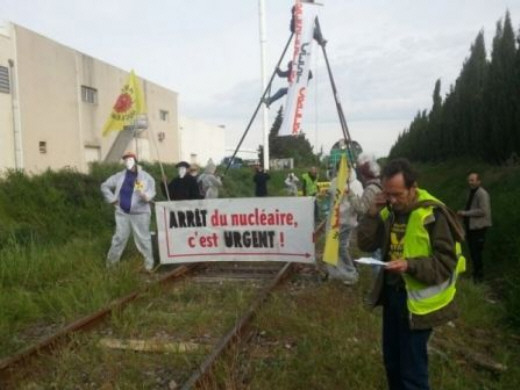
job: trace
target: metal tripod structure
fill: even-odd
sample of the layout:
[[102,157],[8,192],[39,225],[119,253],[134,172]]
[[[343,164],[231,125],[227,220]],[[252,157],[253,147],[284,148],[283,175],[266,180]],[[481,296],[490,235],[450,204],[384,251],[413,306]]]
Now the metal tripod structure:
[[[325,61],[330,82],[341,127],[347,150],[347,155],[350,165],[354,166],[353,156],[351,148],[351,139],[347,123],[339,97],[327,53],[324,43],[320,44]],[[292,40],[294,33],[291,32],[291,34],[287,42],[264,91],[257,104],[255,111],[254,111],[246,128],[224,171],[224,175],[226,174],[241,146],[254,121],[259,110],[266,96],[269,92],[276,73],[276,69],[278,69],[283,59]],[[321,29],[318,17],[315,18],[315,29],[318,29],[319,34],[321,37]]]

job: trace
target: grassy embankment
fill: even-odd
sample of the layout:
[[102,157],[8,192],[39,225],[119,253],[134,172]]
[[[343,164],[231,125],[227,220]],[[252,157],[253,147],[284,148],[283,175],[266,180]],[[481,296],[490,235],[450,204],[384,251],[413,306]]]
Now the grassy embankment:
[[[96,166],[91,176],[70,172],[50,173],[30,178],[17,174],[11,175],[0,182],[0,289],[0,348],[1,358],[23,347],[28,337],[38,338],[58,326],[100,307],[112,299],[138,287],[141,282],[136,272],[142,263],[137,252],[130,244],[122,265],[116,273],[106,273],[104,259],[113,229],[112,209],[103,203],[99,191],[100,182],[119,167]],[[462,314],[454,327],[439,328],[434,337],[432,360],[432,381],[436,388],[456,389],[487,388],[508,389],[520,381],[520,370],[515,363],[520,357],[517,334],[520,324],[520,272],[517,266],[520,255],[517,232],[520,220],[517,197],[520,186],[520,171],[519,167],[501,168],[457,160],[436,166],[421,166],[422,177],[420,184],[455,209],[463,207],[466,191],[465,177],[469,169],[477,169],[492,197],[494,227],[489,233],[485,256],[488,283],[477,287],[466,278],[460,284],[459,292]],[[258,348],[244,357],[237,353],[233,358],[239,360],[243,379],[252,388],[382,388],[384,381],[379,348],[379,315],[366,312],[361,304],[370,276],[365,275],[362,284],[353,289],[331,283],[276,296],[255,323],[261,333],[257,339]],[[230,170],[222,196],[252,196],[251,170]],[[476,353],[488,353],[493,360],[509,367],[503,374],[492,374],[478,367]],[[272,173],[271,194],[282,195],[284,173]],[[226,365],[222,381],[230,383],[230,366]],[[148,167],[157,179],[160,175],[158,167]]]

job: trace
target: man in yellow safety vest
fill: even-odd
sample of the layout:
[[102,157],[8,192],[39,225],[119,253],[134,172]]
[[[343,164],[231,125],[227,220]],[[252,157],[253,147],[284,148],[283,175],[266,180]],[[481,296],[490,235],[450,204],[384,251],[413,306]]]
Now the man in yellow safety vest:
[[457,276],[465,270],[465,260],[461,253],[460,242],[464,236],[463,230],[456,220],[455,214],[436,198],[417,186],[417,174],[406,159],[396,159],[386,164],[381,174],[382,192],[377,195],[367,214],[360,222],[358,229],[358,245],[363,251],[372,252],[381,248],[385,265],[381,267],[368,303],[374,306],[379,304],[383,305],[383,355],[389,389],[429,389],[427,343],[433,327],[453,320],[457,315],[454,299]]
[[317,223],[319,219],[319,213],[318,206],[316,198],[318,191],[317,180],[318,182],[318,172],[317,168],[313,165],[308,172],[303,174],[301,179],[302,187],[302,192],[303,196],[310,196],[314,197],[314,219]]

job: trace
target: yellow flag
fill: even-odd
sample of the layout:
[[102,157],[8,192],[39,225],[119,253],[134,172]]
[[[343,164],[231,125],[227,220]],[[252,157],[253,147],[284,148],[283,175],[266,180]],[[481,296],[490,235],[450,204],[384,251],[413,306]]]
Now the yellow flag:
[[339,235],[340,227],[339,208],[346,187],[346,183],[348,179],[348,166],[346,156],[346,154],[342,154],[336,180],[336,189],[334,196],[333,208],[329,219],[329,225],[327,231],[324,251],[323,256],[323,261],[332,265],[336,265],[338,261],[339,249]]
[[112,131],[119,131],[123,130],[125,126],[134,125],[137,119],[138,115],[142,114],[146,112],[144,101],[143,94],[133,70],[132,70],[129,75],[127,82],[123,87],[119,96],[115,104],[112,109],[112,111],[103,128],[102,135],[105,136]]

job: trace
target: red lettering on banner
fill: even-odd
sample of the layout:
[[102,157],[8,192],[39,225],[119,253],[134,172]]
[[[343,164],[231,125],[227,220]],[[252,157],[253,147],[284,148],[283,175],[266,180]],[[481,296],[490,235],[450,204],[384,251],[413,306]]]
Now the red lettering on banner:
[[252,226],[256,225],[261,226],[273,226],[277,225],[284,226],[297,226],[297,222],[294,221],[294,217],[292,213],[285,213],[281,212],[277,209],[273,212],[266,212],[262,209],[255,208],[253,212],[249,213],[231,214],[231,226]]
[[200,238],[200,246],[204,248],[210,248],[217,247],[218,245],[218,238],[217,233],[214,233],[208,236],[204,236]]
[[205,236],[198,237],[198,232],[194,232],[194,234],[187,239],[187,243],[190,248],[194,248],[197,247],[197,243],[200,247],[207,248],[214,248],[218,247],[219,243],[219,238],[216,232]]
[[305,100],[306,94],[306,89],[307,88],[303,87],[298,91],[298,95],[295,113],[293,119],[292,134],[298,134],[300,130],[301,120],[303,116],[303,105]]
[[211,226],[227,226],[228,224],[227,219],[227,215],[225,214],[219,214],[219,212],[218,210],[214,210],[213,214],[211,216],[210,220]]
[[[303,24],[302,13],[303,15],[303,8],[302,4],[298,2],[294,8],[294,16],[293,14],[294,22],[294,30],[295,38],[293,56],[294,60],[299,57],[300,46],[301,44]],[[291,70],[291,76],[288,80],[294,80],[294,65]]]
[[194,248],[196,246],[194,242],[195,242],[195,236],[199,235],[197,234],[199,233],[195,232],[195,235],[191,237],[188,238],[188,245],[192,248]]

